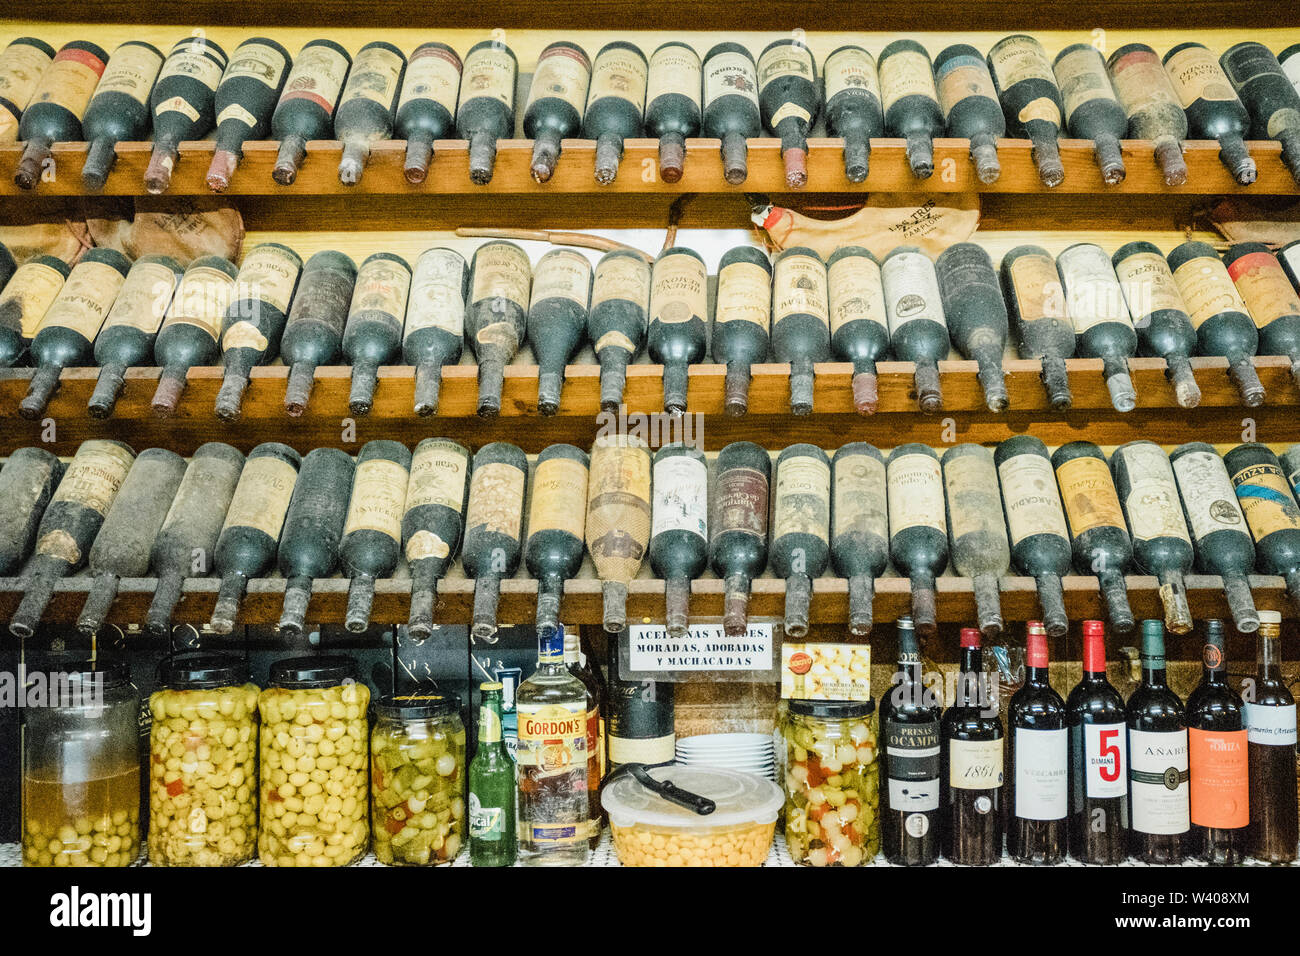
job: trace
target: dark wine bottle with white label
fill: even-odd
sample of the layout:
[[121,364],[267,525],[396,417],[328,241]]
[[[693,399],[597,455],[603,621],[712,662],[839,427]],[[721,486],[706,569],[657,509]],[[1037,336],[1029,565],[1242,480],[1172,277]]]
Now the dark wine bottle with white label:
[[1048,188],[1059,186],[1064,180],[1064,170],[1059,151],[1058,140],[1062,123],[1063,105],[1051,61],[1039,41],[1025,33],[1006,36],[991,48],[987,60],[1007,123],[1008,132],[1015,136],[1030,139],[1033,144],[1032,155],[1041,180]]
[[[919,407],[923,412],[936,413],[944,407],[937,362],[947,358],[951,347],[935,267],[928,255],[915,246],[901,246],[890,252],[882,262],[881,273],[893,352],[896,359],[914,362],[915,388]],[[921,618],[917,616],[917,627],[924,628]]]
[[716,45],[707,52],[703,64],[703,98],[702,135],[720,140],[724,177],[729,185],[740,185],[747,179],[747,139],[758,137],[762,131],[756,68],[752,55],[742,44],[728,41]]
[[649,556],[654,573],[665,582],[665,626],[670,637],[679,638],[687,634],[691,582],[704,571],[708,557],[708,479],[705,458],[700,450],[681,443],[672,443],[659,449],[652,462],[652,522]]
[[404,175],[408,183],[416,185],[425,182],[432,157],[433,142],[454,138],[454,115],[461,82],[463,65],[455,50],[445,43],[431,41],[422,44],[413,51],[407,64],[394,116],[394,131],[397,138],[406,140]]
[[527,459],[519,448],[504,442],[494,442],[480,448],[474,455],[466,511],[462,561],[466,574],[475,581],[474,605],[471,631],[475,640],[493,643],[497,640],[497,611],[501,579],[515,575],[520,560],[524,518],[524,500],[528,469]]
[[972,580],[978,626],[985,635],[995,637],[1004,629],[999,590],[1000,579],[1009,573],[1011,550],[993,451],[978,444],[966,443],[949,448],[942,457],[944,487],[951,562],[956,573]]
[[1281,673],[1281,614],[1276,611],[1261,611],[1257,643],[1257,667],[1252,694],[1244,706],[1248,746],[1249,791],[1248,795],[1250,818],[1249,843],[1251,856],[1266,863],[1279,864],[1294,862],[1297,854],[1297,842],[1293,836],[1297,831],[1296,745],[1296,710],[1295,699]]
[[1112,261],[1139,338],[1139,354],[1164,358],[1167,364],[1166,377],[1172,382],[1179,407],[1195,408],[1202,397],[1188,358],[1197,346],[1196,332],[1168,263],[1158,247],[1149,242],[1139,240],[1125,244],[1113,254]]
[[1053,71],[1062,97],[1066,126],[1072,137],[1093,140],[1096,161],[1104,183],[1115,186],[1124,180],[1126,173],[1120,141],[1127,136],[1128,117],[1115,94],[1102,54],[1090,44],[1076,43],[1063,48],[1053,63]]
[[881,734],[880,819],[881,845],[887,860],[893,865],[926,866],[938,860],[943,822],[940,814],[941,710],[936,693],[924,683],[924,662],[910,616],[897,618],[898,640],[897,667],[888,692],[881,696],[879,712]]
[[337,357],[358,270],[350,257],[336,250],[324,250],[313,254],[304,266],[291,305],[280,344],[280,356],[289,368],[284,400],[287,415],[297,418],[305,412],[313,386],[316,367],[331,364]]
[[64,466],[57,457],[44,449],[33,447],[18,448],[8,456],[0,473],[0,576],[13,576],[31,552],[36,542],[38,526],[62,475]]
[[215,94],[214,108],[216,112],[216,144],[206,178],[207,185],[215,192],[222,192],[227,188],[242,155],[242,145],[247,140],[264,139],[269,131],[272,113],[285,85],[291,63],[290,54],[280,43],[265,37],[253,37],[243,41],[232,53]]
[[936,628],[935,580],[948,565],[948,536],[945,515],[945,498],[941,464],[933,449],[918,443],[907,443],[894,448],[887,461],[887,478],[891,561],[899,571],[910,578],[912,617],[916,629],[923,637],[933,634]]
[[831,460],[831,558],[837,575],[847,579],[849,600],[849,632],[859,636],[870,634],[873,626],[874,581],[884,573],[888,564],[889,546],[886,467],[885,458],[876,447],[865,442],[855,442],[840,446]]
[[215,92],[227,63],[227,55],[220,46],[204,36],[192,36],[178,41],[168,54],[149,99],[153,128],[153,147],[144,180],[147,191],[155,195],[166,192],[179,157],[179,144],[183,141],[200,140],[210,132],[215,122]]
[[145,139],[150,129],[149,97],[164,61],[163,53],[152,45],[142,41],[127,41],[116,48],[109,60],[82,119],[82,132],[89,145],[82,171],[82,182],[88,190],[96,191],[102,189],[116,159],[116,144],[122,141],[137,141]]
[[311,596],[313,579],[332,575],[339,564],[339,544],[347,514],[355,467],[352,457],[339,449],[319,448],[304,455],[285,518],[277,552],[277,567],[286,582],[281,616],[278,626],[281,633],[295,636],[302,633]]
[[706,348],[707,298],[707,274],[703,259],[693,250],[678,245],[661,251],[652,269],[647,340],[650,357],[663,366],[662,387],[665,413],[678,414],[687,411],[688,367],[704,358]]
[[831,52],[823,62],[825,108],[824,112],[828,131],[844,140],[843,157],[846,180],[856,184],[865,181],[869,172],[870,140],[884,136],[885,127],[876,62],[866,50],[857,45],[844,45]]
[[614,182],[622,158],[624,140],[641,136],[644,131],[644,116],[648,70],[647,60],[641,50],[632,43],[620,40],[605,44],[593,61],[591,82],[583,118],[583,138],[596,141],[595,178],[602,186]]
[[977,628],[961,628],[961,659],[954,702],[943,714],[941,724],[943,856],[956,865],[992,865],[1001,859],[1003,847],[1004,732],[982,664],[980,633]]
[[1189,801],[1189,752],[1184,706],[1175,692],[1167,686],[1164,630],[1159,620],[1143,620],[1141,650],[1142,680],[1127,702],[1131,854],[1141,862],[1156,865],[1179,865],[1185,857],[1190,824]]
[[350,579],[345,624],[350,633],[364,633],[369,627],[376,579],[391,576],[401,553],[402,522],[410,473],[411,453],[401,442],[380,439],[367,442],[358,454],[339,551],[340,563],[344,576]]
[[1243,140],[1250,130],[1250,115],[1238,97],[1214,54],[1201,43],[1183,42],[1169,50],[1162,61],[1189,122],[1192,138],[1217,140],[1220,146],[1220,159],[1239,185],[1249,185],[1257,179],[1256,165]]
[[1152,141],[1156,161],[1162,171],[1166,186],[1180,186],[1186,183],[1188,172],[1181,145],[1188,135],[1187,117],[1158,55],[1151,47],[1141,43],[1131,43],[1120,47],[1109,56],[1107,64],[1116,94],[1128,117],[1128,138]]
[[460,138],[468,141],[470,178],[475,185],[485,185],[491,181],[495,161],[497,140],[513,135],[515,127],[515,91],[518,68],[515,54],[505,44],[493,39],[476,43],[466,54],[456,116],[456,132]]
[[1282,161],[1300,184],[1300,93],[1268,46],[1255,41],[1246,41],[1230,47],[1220,58],[1220,64],[1250,113],[1252,121],[1251,137],[1255,139],[1274,139],[1282,144]]
[[949,136],[967,139],[970,143],[969,153],[980,182],[987,185],[997,181],[1001,172],[996,142],[1006,134],[1006,124],[996,90],[985,59],[976,48],[968,44],[960,43],[945,48],[934,60],[934,72],[940,100],[946,119],[946,131]]
[[537,582],[536,627],[541,634],[550,634],[559,627],[565,582],[578,573],[585,551],[585,522],[590,461],[587,453],[570,444],[554,444],[543,450],[536,460],[529,497],[528,534],[524,549],[524,559],[529,572]]
[[1127,723],[1124,700],[1107,679],[1104,628],[1101,621],[1083,621],[1082,676],[1066,700],[1066,720],[1069,736],[1069,851],[1074,860],[1093,865],[1116,865],[1128,857],[1129,832]]
[[342,141],[343,147],[338,167],[339,183],[351,186],[360,182],[372,143],[392,137],[394,118],[407,60],[399,48],[385,41],[373,41],[362,47],[357,54],[338,102],[334,117],[335,138]]
[[741,441],[728,444],[721,449],[716,462],[715,485],[708,520],[710,534],[708,551],[710,568],[724,581],[723,623],[725,632],[731,638],[743,636],[748,629],[748,605],[752,581],[766,569],[768,552],[767,540],[771,459],[767,450],[751,442]]
[[379,366],[390,363],[399,353],[411,282],[411,270],[405,259],[390,253],[375,253],[365,259],[358,270],[341,345],[343,354],[352,367],[352,378],[348,409],[355,415],[369,414],[372,407]]
[[600,366],[601,411],[616,412],[622,403],[626,380],[626,367],[644,346],[647,326],[647,313],[651,284],[651,265],[641,253],[631,250],[612,250],[598,261],[594,272],[587,333]]
[[468,265],[461,254],[451,249],[436,247],[425,251],[416,261],[412,277],[403,333],[402,356],[404,361],[415,368],[414,410],[421,418],[437,412],[443,366],[457,364],[463,351],[466,304],[469,275]]
[[0,367],[6,368],[25,363],[31,341],[48,309],[56,299],[70,273],[70,268],[62,259],[47,255],[38,255],[26,261],[14,271],[0,292]]
[[769,352],[772,311],[772,266],[765,252],[751,244],[729,249],[720,259],[711,340],[711,354],[715,362],[726,365],[724,385],[724,410],[729,415],[744,415],[747,411],[752,365],[766,361]]
[[1282,576],[1286,579],[1288,595],[1300,602],[1300,506],[1275,454],[1262,443],[1245,443],[1230,449],[1224,456],[1223,460],[1255,543],[1257,569],[1262,573]]
[[1242,697],[1228,684],[1224,621],[1211,619],[1204,622],[1203,668],[1200,682],[1187,698],[1186,713],[1189,744],[1190,814],[1189,855],[1212,865],[1238,865],[1247,857],[1250,815],[1249,806],[1248,738]]
[[941,294],[943,310],[953,343],[963,356],[978,363],[978,375],[988,409],[994,413],[1005,411],[1009,402],[1002,367],[1002,361],[1008,335],[1008,314],[996,271],[987,252],[976,243],[964,242],[950,246],[935,260],[935,269]]
[[1259,355],[1283,355],[1290,359],[1292,379],[1300,384],[1300,294],[1290,281],[1279,260],[1263,242],[1244,242],[1231,245],[1223,256],[1225,266],[1259,331]]
[[214,365],[220,349],[219,340],[223,319],[235,293],[238,270],[228,259],[213,255],[198,258],[192,261],[181,278],[154,344],[154,360],[162,369],[151,403],[154,413],[162,418],[173,415],[187,386],[187,375],[190,367]]
[[585,343],[593,279],[593,271],[589,258],[575,249],[554,249],[544,254],[534,267],[527,325],[527,338],[538,364],[538,410],[542,415],[551,416],[559,412],[566,367]]
[[1138,337],[1111,260],[1099,246],[1091,243],[1079,243],[1066,248],[1057,258],[1057,267],[1069,314],[1076,333],[1076,352],[1082,357],[1102,359],[1103,371],[1113,407],[1120,412],[1131,412],[1136,406],[1137,397],[1126,360],[1136,354]]
[[658,139],[659,176],[664,182],[673,183],[680,181],[684,170],[685,155],[685,139],[699,136],[701,127],[702,66],[698,53],[688,45],[674,40],[661,45],[652,54],[649,60],[645,115],[645,135]]
[[1014,320],[1018,353],[1022,358],[1040,360],[1042,367],[1041,375],[1049,403],[1054,410],[1062,411],[1072,406],[1072,395],[1065,360],[1075,355],[1076,337],[1066,307],[1065,299],[1055,261],[1045,248],[1034,245],[1022,245],[1012,249],[1003,258],[1000,269],[1002,287],[1010,318]]
[[514,356],[525,337],[532,273],[529,258],[522,248],[512,242],[494,241],[480,246],[476,251],[471,264],[469,301],[465,323],[468,342],[478,361],[479,390],[477,412],[480,417],[489,418],[499,414],[505,367]]
[[830,461],[823,450],[811,444],[795,444],[783,449],[774,466],[773,509],[770,556],[773,572],[786,581],[784,631],[789,637],[800,638],[807,634],[813,581],[824,574],[830,557],[831,483]]
[[913,176],[918,179],[928,179],[934,172],[933,139],[945,132],[944,114],[938,98],[931,61],[925,47],[913,40],[904,38],[892,41],[882,51],[878,60],[878,72],[887,135],[905,138],[908,163]]
[[876,360],[886,357],[890,348],[888,318],[879,262],[869,250],[860,246],[840,246],[827,260],[828,290],[830,310],[831,346],[835,359],[853,363],[852,395],[856,412],[865,415],[874,414],[879,402]]
[[464,530],[464,518],[469,491],[471,452],[458,443],[443,438],[426,438],[418,444],[413,452],[401,526],[403,551],[411,576],[411,602],[408,628],[412,639],[418,642],[427,639],[433,632],[438,583],[459,552]]
[[790,408],[793,415],[808,415],[814,410],[814,364],[831,358],[827,272],[821,257],[811,248],[797,246],[783,250],[774,260],[772,284],[772,350],[775,360],[790,364]]
[[315,39],[304,45],[294,62],[271,118],[270,135],[280,143],[272,177],[278,184],[288,186],[295,182],[299,167],[306,157],[306,145],[309,141],[328,139],[333,135],[333,118],[352,60],[345,48],[330,39]]
[[608,711],[606,730],[610,773],[625,764],[634,763],[649,767],[673,764],[675,749],[674,707],[675,685],[671,682],[648,680],[633,680],[622,676],[628,669],[619,659],[617,647],[611,644],[608,667]]
[[627,626],[627,597],[630,584],[640,571],[649,545],[651,529],[651,454],[645,441],[635,434],[600,434],[593,443],[590,460],[585,530],[586,545],[601,583],[603,612],[602,624],[606,633],[617,634]]
[[1011,698],[1008,716],[1011,737],[1007,750],[1007,852],[1016,862],[1040,865],[1061,864],[1068,850],[1068,737],[1065,702],[1051,686],[1047,635],[1041,622],[1028,621],[1025,683]]
[[562,140],[576,137],[580,132],[591,79],[591,63],[585,51],[576,44],[562,40],[548,44],[540,53],[532,78],[523,121],[524,135],[534,141],[530,170],[533,180],[539,183],[549,182],[561,153]]
[[76,40],[64,45],[55,56],[50,66],[43,74],[28,104],[21,114],[17,140],[25,145],[15,171],[14,183],[24,190],[32,190],[52,161],[51,149],[54,143],[84,141],[82,120],[109,58],[108,53],[92,41]]
[[765,128],[774,136],[780,138],[786,186],[792,189],[802,188],[807,182],[807,137],[821,107],[821,92],[813,55],[799,36],[772,41],[759,55],[757,67],[760,110]]

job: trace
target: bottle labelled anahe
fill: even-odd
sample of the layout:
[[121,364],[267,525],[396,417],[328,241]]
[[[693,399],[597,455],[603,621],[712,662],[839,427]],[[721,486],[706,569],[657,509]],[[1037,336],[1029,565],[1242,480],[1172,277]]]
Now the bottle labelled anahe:
[[413,451],[402,521],[402,548],[411,576],[411,600],[408,627],[411,638],[418,643],[428,638],[433,632],[438,583],[459,552],[462,543],[471,465],[471,453],[463,446],[447,439],[426,438]]
[[641,568],[649,544],[651,528],[651,453],[643,440],[631,435],[608,434],[597,437],[590,454],[585,530],[586,544],[602,586],[603,626],[607,633],[619,633],[626,627],[628,587]]

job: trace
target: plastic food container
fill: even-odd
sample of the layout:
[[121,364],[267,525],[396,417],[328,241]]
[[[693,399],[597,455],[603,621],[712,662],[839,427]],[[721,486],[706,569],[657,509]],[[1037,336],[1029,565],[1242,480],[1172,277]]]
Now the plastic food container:
[[251,860],[255,851],[257,828],[257,784],[256,761],[258,688],[247,682],[247,666],[240,658],[200,653],[180,655],[164,661],[159,670],[161,689],[150,696],[149,705],[152,715],[150,747],[150,820],[148,844],[150,862],[159,866],[232,866]]
[[670,802],[646,789],[630,775],[621,776],[603,790],[602,804],[609,815],[611,831],[620,862],[627,866],[715,866],[748,867],[761,865],[767,857],[783,797],[780,787],[762,777],[730,770],[672,765],[647,770],[656,781],[670,780],[677,786],[715,801],[715,812],[703,816]]
[[877,754],[878,720],[874,702],[790,700],[783,730],[786,743],[786,772],[785,831],[788,850],[796,864],[857,866],[871,861],[879,851],[879,800]]

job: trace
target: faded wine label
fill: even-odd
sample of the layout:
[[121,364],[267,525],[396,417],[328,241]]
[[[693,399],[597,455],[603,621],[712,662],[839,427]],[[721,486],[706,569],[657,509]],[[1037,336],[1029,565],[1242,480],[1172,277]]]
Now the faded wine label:
[[278,541],[299,471],[289,462],[270,454],[248,459],[240,475],[222,531],[235,527],[251,528],[262,532],[273,542]]

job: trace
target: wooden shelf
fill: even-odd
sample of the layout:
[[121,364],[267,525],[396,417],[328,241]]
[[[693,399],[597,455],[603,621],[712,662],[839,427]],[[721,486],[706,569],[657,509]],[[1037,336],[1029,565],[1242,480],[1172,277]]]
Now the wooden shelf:
[[[679,184],[666,183],[656,177],[657,140],[628,139],[618,178],[604,188],[594,181],[594,140],[566,140],[553,180],[540,186],[530,176],[531,140],[500,140],[494,177],[487,186],[476,186],[469,180],[467,143],[459,140],[438,141],[427,181],[412,187],[403,177],[404,141],[375,142],[362,182],[353,188],[341,185],[336,174],[342,146],[334,141],[311,142],[295,185],[282,188],[271,177],[279,145],[272,141],[246,142],[242,162],[226,194],[234,196],[401,195],[518,195],[644,193],[787,193],[778,139],[749,140],[749,177],[743,185],[731,187],[724,181],[718,140],[688,139],[685,172]],[[841,139],[812,138],[808,160],[809,191],[1049,194],[1271,195],[1300,193],[1300,188],[1282,164],[1280,143],[1269,140],[1248,143],[1259,169],[1258,181],[1247,188],[1237,185],[1219,159],[1216,141],[1189,141],[1183,145],[1190,176],[1185,187],[1166,187],[1148,141],[1127,141],[1122,145],[1129,175],[1120,186],[1104,186],[1089,141],[1063,139],[1060,144],[1066,174],[1064,184],[1051,191],[1041,183],[1033,163],[1029,140],[1004,139],[998,144],[1003,176],[988,187],[975,177],[966,139],[935,139],[935,174],[927,180],[915,180],[908,168],[902,139],[874,140],[868,180],[855,186],[844,177]],[[119,143],[117,161],[102,193],[87,193],[80,176],[87,148],[85,143],[56,144],[54,177],[27,193],[14,184],[13,175],[22,153],[21,145],[0,145],[0,196],[130,196],[144,193],[143,176],[152,147],[148,142]],[[168,195],[211,196],[204,179],[215,146],[211,141],[184,142]]]

